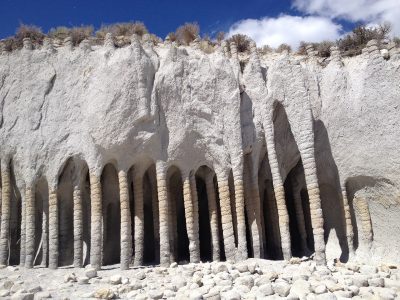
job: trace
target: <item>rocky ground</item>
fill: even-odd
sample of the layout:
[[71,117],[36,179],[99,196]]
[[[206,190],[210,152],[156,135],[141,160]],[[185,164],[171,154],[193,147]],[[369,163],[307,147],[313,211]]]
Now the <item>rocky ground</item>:
[[117,266],[110,266],[97,272],[89,266],[81,269],[71,268],[61,268],[57,270],[42,268],[28,269],[16,267],[6,267],[0,270],[0,299],[43,299],[47,298],[64,299],[216,299],[331,299],[353,298],[358,299],[394,299],[400,296],[400,270],[395,266],[389,265],[373,266],[354,263],[340,264],[328,264],[328,266],[316,266],[313,261],[294,258],[289,262],[252,259],[236,264],[220,262],[179,265],[173,263],[169,268],[159,267],[146,267],[120,271]]

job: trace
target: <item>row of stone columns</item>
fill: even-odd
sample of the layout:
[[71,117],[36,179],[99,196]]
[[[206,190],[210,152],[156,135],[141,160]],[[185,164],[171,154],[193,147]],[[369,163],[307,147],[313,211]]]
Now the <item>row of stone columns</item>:
[[[231,260],[241,260],[247,258],[247,249],[245,213],[247,213],[252,237],[251,242],[255,257],[260,257],[262,250],[262,239],[260,198],[257,181],[254,177],[254,171],[250,174],[233,172],[235,199],[235,211],[237,220],[238,242],[236,247],[233,224],[228,172],[217,172],[217,188],[214,183],[214,173],[210,172],[204,176],[209,212],[213,260],[220,260],[219,222],[221,222],[223,241],[226,259]],[[174,258],[171,254],[171,227],[169,189],[165,162],[156,162],[156,176],[154,192],[152,196],[154,215],[154,231],[160,246],[159,257],[161,265],[168,265]],[[199,220],[196,180],[193,171],[182,175],[185,216],[189,246],[190,262],[200,262]],[[90,174],[91,196],[91,231],[90,264],[96,268],[100,268],[102,263],[103,225],[102,190],[100,178],[97,174]],[[21,263],[29,268],[33,267],[35,256],[35,202],[34,187],[27,186],[22,204]],[[308,191],[310,195],[310,207],[318,260],[324,260],[323,232],[322,228],[323,222],[316,180],[309,170],[316,167],[311,154],[307,155],[307,147],[302,147],[302,152]],[[121,269],[128,269],[132,258],[131,212],[130,207],[128,173],[121,170],[118,174],[120,192],[121,228]],[[285,259],[291,258],[291,253],[288,217],[283,186],[280,175],[274,146],[268,152],[277,204],[282,243],[282,251]],[[135,171],[133,176],[134,190],[134,233],[135,247],[133,264],[138,266],[143,264],[144,235],[143,185],[144,172]],[[49,228],[49,232],[41,236],[48,241],[48,266],[53,269],[58,267],[59,223],[57,189],[52,186],[49,191],[48,219],[43,218],[44,222],[49,222],[42,229]],[[8,234],[10,203],[10,172],[7,164],[2,164],[2,211],[0,241],[0,264],[6,264],[8,256]],[[73,191],[74,267],[81,267],[83,263],[83,219],[82,194],[80,185],[76,185]],[[304,248],[306,244],[306,234],[300,196],[294,192],[297,220]],[[46,265],[47,249],[43,246],[43,260]],[[217,191],[219,196],[220,206],[220,216],[217,209]],[[246,198],[244,194],[244,186],[246,190]]]

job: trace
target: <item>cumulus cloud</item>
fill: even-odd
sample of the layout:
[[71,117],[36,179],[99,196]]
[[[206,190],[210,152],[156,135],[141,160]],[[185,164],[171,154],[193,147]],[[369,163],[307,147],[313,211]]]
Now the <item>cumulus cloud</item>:
[[385,22],[390,22],[392,25],[393,34],[400,35],[400,4],[399,0],[318,0],[293,0],[293,7],[304,13],[314,15],[325,17],[332,19],[341,19],[353,22],[361,22],[373,25],[379,24]]
[[329,17],[315,16],[298,16],[282,15],[275,18],[266,17],[261,19],[249,19],[241,20],[233,24],[229,29],[228,36],[231,36],[238,33],[245,34],[252,38],[256,42],[258,46],[268,45],[274,47],[278,47],[281,43],[286,43],[294,48],[298,47],[301,41],[312,42],[319,42],[325,40],[334,40],[341,36],[342,26],[334,22]]

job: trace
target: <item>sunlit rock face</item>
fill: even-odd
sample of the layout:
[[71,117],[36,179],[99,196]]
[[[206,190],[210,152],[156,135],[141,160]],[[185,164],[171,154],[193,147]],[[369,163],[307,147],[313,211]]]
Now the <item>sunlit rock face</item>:
[[0,54],[0,143],[2,206],[0,244],[0,264],[42,265],[54,268],[65,265],[83,266],[89,263],[95,267],[117,263],[123,268],[152,263],[165,265],[174,261],[241,260],[251,257],[273,259],[289,259],[293,256],[312,256],[319,265],[333,259],[400,263],[400,96],[400,56],[394,47],[382,55],[373,42],[357,57],[343,59],[335,48],[329,58],[321,59],[312,51],[306,56],[285,53],[260,56],[255,45],[251,44],[249,53],[237,55],[235,45],[224,43],[208,55],[194,46],[177,46],[173,43],[154,45],[133,35],[130,45],[117,49],[109,38],[104,45],[92,45],[86,40],[78,48],[66,44],[53,48],[51,40],[34,50],[27,40],[23,49]]

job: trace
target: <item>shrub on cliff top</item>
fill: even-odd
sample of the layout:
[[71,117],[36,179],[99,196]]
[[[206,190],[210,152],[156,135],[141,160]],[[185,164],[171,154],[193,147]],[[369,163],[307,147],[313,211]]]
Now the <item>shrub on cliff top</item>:
[[72,42],[74,46],[78,45],[80,42],[92,36],[93,32],[93,26],[84,26],[68,28],[63,26],[61,27],[53,28],[49,31],[48,35],[51,39],[52,38],[60,39],[61,41],[68,37],[71,37]]
[[144,23],[140,22],[126,22],[124,23],[119,23],[108,25],[102,25],[100,29],[96,32],[96,37],[103,39],[107,33],[111,33],[114,37],[123,36],[129,37],[135,33],[141,37],[142,36],[146,33],[148,33],[148,31]]
[[391,30],[391,26],[388,22],[375,27],[367,27],[366,25],[362,25],[358,26],[352,30],[352,32],[347,35],[343,38],[338,41],[338,45],[340,50],[344,56],[352,56],[360,54],[362,50],[366,45],[369,41],[375,39],[380,43],[384,40],[388,39],[389,34]]
[[234,34],[236,35],[232,35],[228,40],[229,43],[234,42],[236,44],[238,52],[246,52],[250,50],[250,39],[247,35],[241,34]]
[[25,38],[30,38],[32,42],[32,44],[37,45],[43,44],[42,43],[45,36],[39,27],[32,25],[21,24],[17,30],[14,39],[18,46],[22,47],[24,37]]
[[179,27],[176,31],[176,35],[177,39],[180,43],[184,45],[188,45],[198,37],[200,30],[199,25],[196,23],[185,23],[185,24]]
[[279,46],[278,47],[276,50],[277,53],[283,53],[281,52],[286,51],[291,52],[292,50],[291,46],[287,44],[284,43]]

